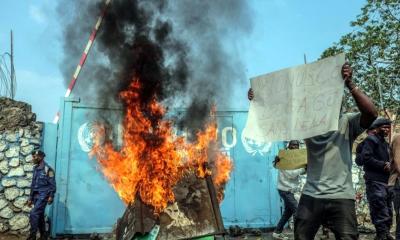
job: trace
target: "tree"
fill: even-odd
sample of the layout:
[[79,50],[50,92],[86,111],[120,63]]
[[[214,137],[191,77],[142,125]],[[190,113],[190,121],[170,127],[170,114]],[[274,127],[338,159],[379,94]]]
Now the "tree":
[[[366,4],[361,10],[362,11],[351,24],[353,31],[341,37],[340,41],[324,51],[321,56],[322,58],[335,55],[341,52],[345,52],[347,58],[353,67],[354,71],[353,76],[354,81],[362,88],[365,93],[372,98],[381,111],[385,111],[396,116],[400,114],[400,0],[368,0]],[[353,101],[345,101],[346,107],[353,107]]]

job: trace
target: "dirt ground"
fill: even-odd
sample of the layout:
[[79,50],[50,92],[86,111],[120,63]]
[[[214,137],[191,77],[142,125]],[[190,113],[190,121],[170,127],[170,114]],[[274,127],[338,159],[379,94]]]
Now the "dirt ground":
[[[263,233],[259,236],[254,236],[254,234],[244,234],[240,236],[235,237],[231,237],[227,236],[224,240],[272,240],[272,234],[273,233],[269,232],[267,233]],[[25,237],[17,236],[13,235],[0,235],[0,240],[23,240],[27,238]],[[359,239],[362,240],[370,240],[374,239],[374,234],[361,234]],[[63,238],[59,240],[63,240],[78,239],[84,240],[83,239],[91,240],[96,239],[96,240],[100,240],[102,238]],[[288,235],[289,239],[294,239],[292,234],[288,231],[284,233]],[[321,239],[320,236],[321,236],[319,233],[315,239],[317,240]],[[333,240],[335,239],[333,235],[330,235],[329,239]],[[217,238],[218,239],[224,239],[224,238]]]

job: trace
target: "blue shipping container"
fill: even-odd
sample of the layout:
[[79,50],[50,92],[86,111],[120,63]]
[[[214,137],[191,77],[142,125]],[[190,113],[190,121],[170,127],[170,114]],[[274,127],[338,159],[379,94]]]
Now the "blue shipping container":
[[[121,129],[120,120],[121,110],[117,108],[104,108],[86,105],[75,99],[68,98],[61,101],[61,119],[57,132],[53,124],[45,124],[44,148],[46,152],[54,152],[55,161],[48,159],[56,169],[57,191],[55,201],[51,210],[52,228],[52,235],[99,233],[111,232],[118,218],[122,216],[125,206],[118,196],[102,175],[95,159],[90,159],[88,153],[93,145],[93,125],[99,122],[106,123],[111,126],[116,142],[121,136]],[[272,162],[279,149],[283,147],[283,142],[260,143],[244,138],[242,134],[247,117],[247,111],[231,110],[217,111],[218,131],[218,138],[220,142],[222,151],[231,156],[234,162],[234,169],[225,191],[225,198],[221,205],[221,211],[225,227],[233,225],[250,228],[261,227],[273,227],[279,219],[281,212],[281,206],[276,188],[276,178],[277,172],[272,166]]]

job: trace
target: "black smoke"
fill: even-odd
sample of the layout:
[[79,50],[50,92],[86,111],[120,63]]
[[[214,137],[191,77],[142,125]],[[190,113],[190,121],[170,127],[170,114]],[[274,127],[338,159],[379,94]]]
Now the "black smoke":
[[[179,126],[194,131],[202,127],[209,116],[211,104],[216,104],[219,109],[229,106],[232,89],[245,79],[244,68],[236,52],[231,50],[235,48],[235,40],[249,34],[251,30],[250,9],[245,0],[180,0],[176,1],[156,0],[152,1],[122,0],[112,0],[98,34],[91,52],[83,69],[73,93],[85,101],[94,102],[100,106],[118,105],[119,101],[119,92],[127,87],[134,78],[138,77],[142,84],[142,103],[144,107],[154,96],[168,107],[188,109],[179,120]],[[93,26],[104,6],[103,1],[93,1],[78,0],[74,1],[62,1],[58,7],[62,23],[65,28],[64,35],[64,57],[60,68],[68,85]]]

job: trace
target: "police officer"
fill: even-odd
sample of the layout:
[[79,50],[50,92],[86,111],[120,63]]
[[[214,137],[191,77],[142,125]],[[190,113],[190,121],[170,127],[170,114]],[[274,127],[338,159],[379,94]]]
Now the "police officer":
[[366,193],[370,211],[371,219],[376,229],[376,240],[389,240],[394,239],[390,234],[390,230],[392,223],[392,209],[391,196],[388,185],[388,181],[390,173],[389,145],[384,138],[389,135],[391,121],[389,119],[377,118],[370,127],[369,130],[374,130],[374,133],[369,135],[362,143],[360,157],[357,163],[363,165],[366,188]]
[[33,175],[30,192],[30,197],[28,203],[28,205],[33,207],[30,213],[30,232],[28,240],[35,240],[37,231],[39,230],[41,240],[47,239],[47,235],[45,227],[45,221],[44,217],[45,209],[46,205],[52,203],[56,189],[55,174],[53,169],[44,161],[45,153],[39,150],[33,152],[33,161],[35,165]]

